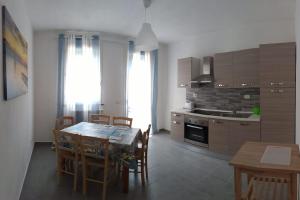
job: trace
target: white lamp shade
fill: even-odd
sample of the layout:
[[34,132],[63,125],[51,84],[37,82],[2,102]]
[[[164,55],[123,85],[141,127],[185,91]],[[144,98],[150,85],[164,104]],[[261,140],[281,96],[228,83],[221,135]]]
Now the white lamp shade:
[[144,23],[141,30],[138,35],[136,39],[135,46],[135,51],[150,51],[155,50],[159,48],[159,44],[156,36],[153,31],[150,23]]

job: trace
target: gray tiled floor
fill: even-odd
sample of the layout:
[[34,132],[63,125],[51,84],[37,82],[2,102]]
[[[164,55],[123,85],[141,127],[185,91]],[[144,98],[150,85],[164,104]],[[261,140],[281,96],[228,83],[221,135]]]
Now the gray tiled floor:
[[[130,174],[130,183],[129,194],[123,194],[121,191],[121,184],[111,185],[108,190],[108,200],[115,200],[120,199],[129,200],[139,200],[143,199],[160,200],[166,200],[170,199],[175,200],[225,200],[233,199],[233,169],[228,164],[228,158],[214,154],[206,150],[175,142],[170,139],[168,134],[160,134],[151,137],[149,151],[149,181],[145,188],[141,187],[140,178]],[[85,198],[81,193],[81,185],[79,182],[79,192],[72,192],[72,177],[64,177],[59,185],[55,173],[55,153],[50,150],[50,144],[47,143],[43,144],[40,143],[35,146],[30,165],[23,188],[20,200],[63,200],[72,199],[76,200],[85,199],[101,199],[101,189],[91,183],[88,194]]]

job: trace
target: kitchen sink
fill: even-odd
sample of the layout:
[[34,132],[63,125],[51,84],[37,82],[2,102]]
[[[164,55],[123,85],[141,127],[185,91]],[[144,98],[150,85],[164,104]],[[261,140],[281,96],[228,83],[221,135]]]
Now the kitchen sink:
[[218,116],[228,117],[243,118],[247,118],[251,116],[251,114],[247,113],[224,113],[226,114],[222,114]]
[[230,111],[223,111],[209,110],[205,110],[197,109],[190,112],[193,113],[205,115],[217,116],[226,117],[243,118],[247,118],[251,116],[251,114],[249,113],[237,113]]

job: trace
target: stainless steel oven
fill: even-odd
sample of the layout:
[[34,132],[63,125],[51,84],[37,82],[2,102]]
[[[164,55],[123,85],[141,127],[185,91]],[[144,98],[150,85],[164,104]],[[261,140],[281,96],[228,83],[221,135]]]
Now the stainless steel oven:
[[208,147],[208,120],[203,118],[188,116],[186,116],[185,119],[184,137],[186,142],[196,145],[206,147]]

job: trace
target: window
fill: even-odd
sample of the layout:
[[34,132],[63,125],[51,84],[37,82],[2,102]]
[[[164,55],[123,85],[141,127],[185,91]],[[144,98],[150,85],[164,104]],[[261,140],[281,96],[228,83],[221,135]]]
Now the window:
[[133,127],[146,128],[151,122],[151,68],[150,53],[141,53],[137,52],[139,53],[134,53],[132,59],[132,63],[130,67],[127,71],[127,109],[128,117],[133,118]]
[[99,109],[101,101],[101,81],[100,58],[99,36],[83,35],[68,35],[66,38],[65,67],[64,70],[64,114],[67,115],[75,116],[78,121],[84,121],[88,120],[89,113]]

